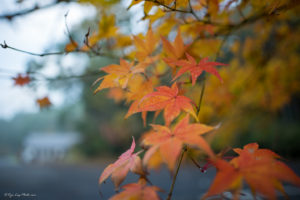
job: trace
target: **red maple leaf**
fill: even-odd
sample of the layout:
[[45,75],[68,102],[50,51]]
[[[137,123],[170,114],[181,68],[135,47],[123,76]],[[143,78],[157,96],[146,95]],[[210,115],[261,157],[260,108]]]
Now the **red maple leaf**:
[[122,186],[123,191],[110,198],[110,200],[121,200],[119,199],[126,200],[135,200],[133,199],[142,200],[158,200],[160,199],[157,194],[157,191],[162,191],[161,189],[155,186],[147,186],[146,184],[146,180],[141,178],[138,183],[133,183]]
[[188,115],[177,123],[173,130],[168,127],[160,125],[152,125],[154,130],[145,135],[143,140],[143,144],[147,145],[152,147],[146,152],[144,159],[144,163],[148,163],[149,160],[158,150],[160,155],[159,162],[166,162],[170,170],[173,170],[181,150],[184,144],[201,148],[211,157],[214,157],[214,154],[210,147],[201,135],[210,131],[214,128],[212,127],[197,123],[191,124],[189,122],[189,115]]
[[141,152],[133,153],[135,148],[135,141],[133,137],[133,141],[131,146],[130,149],[125,152],[120,156],[116,162],[107,166],[102,173],[99,179],[99,184],[103,183],[110,175],[112,180],[113,181],[116,188],[123,182],[129,170],[137,174],[144,175],[144,172],[142,168],[142,163],[140,157],[137,155]]
[[192,82],[193,86],[196,82],[197,78],[201,75],[203,71],[205,71],[214,75],[222,82],[224,82],[223,81],[217,70],[216,70],[214,66],[223,65],[223,66],[227,64],[216,62],[208,62],[208,58],[203,58],[198,64],[195,59],[187,53],[186,54],[187,60],[181,60],[175,61],[172,63],[178,66],[182,66],[183,67],[179,69],[177,73],[173,79],[173,81],[179,77],[186,72],[190,72],[192,80]]
[[27,84],[31,81],[30,77],[28,75],[24,75],[24,76],[20,74],[19,73],[17,77],[15,77],[11,78],[15,81],[15,85],[23,86]]
[[289,182],[296,185],[300,187],[300,178],[286,165],[282,162],[279,161],[275,158],[280,158],[277,154],[269,150],[265,149],[258,149],[258,144],[252,143],[247,145],[242,149],[233,149],[240,155],[229,162],[229,163],[223,160],[216,160],[214,163],[218,171],[214,180],[210,188],[205,196],[206,197],[222,193],[226,190],[231,190],[235,191],[235,195],[237,196],[242,187],[243,180],[249,185],[253,194],[260,193],[268,199],[276,199],[276,195],[275,191],[278,190],[285,194],[281,181]]
[[188,113],[192,115],[197,120],[198,120],[195,112],[192,105],[192,100],[187,97],[180,95],[179,94],[179,90],[176,83],[175,83],[170,87],[172,88],[165,86],[161,86],[156,88],[157,91],[151,93],[147,95],[142,98],[139,104],[139,112],[148,111],[155,111],[164,109],[164,118],[167,126],[180,114],[181,110],[183,110]]

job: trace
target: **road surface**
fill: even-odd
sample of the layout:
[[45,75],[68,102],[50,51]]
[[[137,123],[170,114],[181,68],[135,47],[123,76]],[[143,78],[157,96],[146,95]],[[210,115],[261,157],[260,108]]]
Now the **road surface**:
[[[109,180],[99,188],[98,183],[98,179],[105,166],[104,164],[100,165],[56,164],[49,165],[33,164],[28,165],[15,163],[0,162],[0,200],[88,200],[107,199],[114,194],[113,183]],[[195,166],[188,165],[181,168],[176,182],[173,197],[174,200],[199,200],[209,186],[214,176],[215,172],[212,168],[205,173],[201,173]],[[158,172],[154,172],[149,178],[153,184],[158,186],[167,192],[159,194],[164,200],[171,184],[171,176],[165,168]],[[292,200],[300,199],[300,189],[293,186],[285,186]],[[125,183],[135,182],[139,178],[135,175],[130,174],[126,179]],[[291,166],[299,173],[299,169],[300,163]],[[99,192],[100,190],[103,196],[100,196]],[[245,199],[252,199],[246,196]]]

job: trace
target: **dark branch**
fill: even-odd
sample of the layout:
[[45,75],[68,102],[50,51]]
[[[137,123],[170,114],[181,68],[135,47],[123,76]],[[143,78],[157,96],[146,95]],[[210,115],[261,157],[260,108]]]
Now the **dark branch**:
[[7,49],[12,49],[12,50],[27,54],[35,56],[43,57],[44,56],[57,55],[61,55],[67,53],[65,52],[57,52],[41,53],[37,53],[31,52],[24,50],[19,49],[9,46],[4,40],[4,43],[2,44],[0,44],[2,48]]
[[[219,25],[220,27],[220,29],[212,35],[204,36],[200,35],[194,39],[194,43],[195,42],[202,39],[206,39],[215,38],[220,36],[224,36],[226,39],[228,36],[228,35],[238,30],[247,25],[255,23],[258,21],[265,19],[278,14],[280,12],[288,10],[292,8],[290,5],[284,5],[277,8],[277,9],[270,13],[271,12],[261,12],[253,15],[249,17],[243,19],[239,22],[234,24],[227,24]],[[190,48],[192,46],[191,44]],[[198,21],[193,21],[196,22]]]
[[93,77],[101,75],[102,72],[98,70],[96,71],[92,71],[84,73],[86,74],[76,75],[60,76],[52,78],[44,77],[44,80],[51,82],[57,81],[61,81],[73,79],[79,79]]
[[89,26],[87,33],[85,34],[84,43],[89,49],[90,51],[96,55],[101,56],[101,52],[100,51],[101,47],[96,46],[96,48],[91,46],[90,46],[89,42],[90,28]]
[[26,15],[30,13],[34,12],[38,10],[49,8],[54,6],[58,4],[58,3],[65,2],[70,2],[73,0],[55,0],[55,1],[51,3],[44,6],[40,6],[37,4],[33,7],[29,9],[23,10],[13,13],[9,13],[1,15],[0,14],[0,19],[4,19],[11,20],[16,17]]
[[47,56],[58,55],[62,55],[72,53],[80,53],[87,54],[92,53],[92,54],[97,56],[101,56],[113,59],[119,59],[119,58],[110,54],[103,53],[101,52],[93,51],[93,49],[89,47],[91,51],[86,51],[78,49],[77,49],[73,51],[68,52],[64,51],[50,52],[46,53],[36,53],[20,49],[7,45],[7,44],[4,40],[3,45],[1,42],[0,46],[5,49],[10,49],[19,52],[34,56],[42,57]]

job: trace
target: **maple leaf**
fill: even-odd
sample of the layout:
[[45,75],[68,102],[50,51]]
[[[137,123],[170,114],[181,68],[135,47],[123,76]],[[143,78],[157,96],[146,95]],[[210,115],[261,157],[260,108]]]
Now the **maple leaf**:
[[143,97],[139,103],[139,112],[146,111],[155,111],[159,110],[164,109],[164,118],[167,126],[180,114],[181,110],[183,110],[188,113],[192,115],[196,120],[198,120],[195,112],[192,105],[192,100],[187,97],[180,95],[179,94],[179,90],[176,83],[175,83],[170,87],[172,88],[165,86],[160,86],[156,88],[157,91],[150,93]]
[[165,52],[167,55],[166,59],[165,57],[164,60],[165,62],[172,67],[176,67],[175,66],[173,63],[175,62],[183,56],[186,50],[189,46],[190,45],[184,45],[183,38],[182,40],[180,29],[178,29],[178,32],[173,44],[170,43],[165,37],[161,37],[163,43],[163,47]]
[[128,172],[131,171],[137,174],[144,175],[144,172],[142,168],[142,163],[140,157],[137,155],[141,152],[133,153],[135,148],[135,142],[134,137],[130,148],[130,149],[125,152],[120,156],[116,162],[107,166],[102,173],[99,179],[99,184],[103,183],[106,179],[110,176],[116,188],[120,187],[119,186],[124,180]]
[[155,186],[147,186],[146,184],[146,180],[141,178],[140,179],[138,182],[139,183],[133,183],[122,186],[123,191],[113,196],[110,200],[121,200],[119,199],[126,200],[158,200],[160,199],[157,194],[157,191],[162,191],[161,189]]
[[77,49],[78,47],[78,46],[77,42],[73,41],[72,41],[65,46],[65,51],[67,52],[71,52]]
[[[153,84],[151,80],[144,80],[141,82],[137,80],[133,83],[129,85],[129,91],[127,94],[127,100],[132,101],[133,101],[131,104],[125,117],[125,119],[137,112],[139,112],[139,104],[142,97],[149,93],[153,91]],[[142,116],[144,124],[145,127],[146,123],[146,111],[144,111],[143,113],[142,111]]]
[[153,34],[152,29],[149,29],[145,37],[145,40],[138,36],[133,36],[135,46],[137,49],[135,57],[140,61],[142,61],[149,56],[150,56],[155,49],[159,41],[157,37]]
[[173,79],[173,81],[179,77],[186,72],[190,72],[192,80],[192,82],[193,86],[196,82],[197,78],[201,75],[203,71],[205,71],[214,75],[222,82],[224,82],[223,81],[217,70],[214,67],[214,66],[223,65],[223,66],[228,64],[226,64],[217,62],[208,62],[208,58],[205,58],[199,61],[201,62],[197,63],[195,59],[187,53],[186,54],[187,60],[180,60],[172,62],[174,64],[178,66],[182,66],[183,67],[179,69],[177,73]]
[[144,73],[146,67],[156,60],[158,58],[156,57],[154,58],[150,58],[143,61],[134,66],[133,62],[129,63],[126,61],[122,59],[120,59],[120,65],[114,64],[109,65],[105,67],[101,68],[101,70],[109,74],[96,80],[94,84],[103,79],[103,80],[96,90],[93,92],[96,93],[101,90],[107,88],[117,87],[126,88],[130,79],[132,79],[134,75],[140,73]]
[[[149,11],[153,8],[151,7],[158,5],[156,4],[157,2],[152,1],[136,0],[132,0],[131,3],[127,9],[130,9],[131,7],[136,5],[142,2],[144,2],[143,6],[144,10],[143,8],[144,13],[144,17],[142,18],[143,20],[147,18],[148,16]],[[162,3],[169,4],[169,2],[174,1],[172,0],[164,0],[164,2]]]
[[114,88],[111,88],[108,93],[107,96],[110,98],[115,99],[113,100],[117,103],[120,103],[124,98],[124,90],[120,88],[116,88],[118,87]]
[[184,144],[193,146],[198,147],[204,150],[210,157],[215,157],[213,152],[208,144],[201,135],[210,131],[214,128],[213,127],[197,123],[189,124],[189,115],[186,116],[174,126],[173,130],[166,126],[158,125],[152,125],[154,130],[145,135],[143,139],[143,144],[154,147],[155,148],[150,149],[151,153],[146,152],[145,157],[146,161],[143,162],[147,164],[149,159],[159,151],[161,161],[164,161],[168,166],[170,170],[173,170],[175,166],[177,160]]
[[101,20],[99,22],[98,27],[98,31],[99,29],[97,36],[98,40],[102,39],[103,38],[107,38],[105,39],[111,38],[116,36],[118,31],[118,27],[115,26],[115,15],[108,15],[104,14],[101,16]]
[[250,187],[254,195],[258,192],[269,199],[275,199],[276,195],[275,190],[278,190],[284,193],[284,190],[281,181],[289,182],[296,185],[300,187],[300,178],[286,165],[282,162],[275,159],[280,157],[275,153],[269,150],[265,149],[258,149],[258,144],[254,143],[250,143],[252,144],[245,145],[243,149],[234,149],[240,155],[229,162],[229,163],[223,160],[216,160],[214,164],[218,170],[215,178],[210,188],[205,196],[206,197],[214,195],[219,194],[227,190],[231,189],[235,191],[237,195],[242,186],[242,180],[244,180]]
[[44,108],[48,107],[52,104],[51,103],[48,97],[47,96],[42,98],[36,100],[36,101],[41,109]]
[[262,158],[260,157],[269,158],[282,158],[279,155],[272,151],[268,149],[259,149],[259,145],[256,143],[251,143],[244,146],[243,149],[237,148],[232,149],[238,154],[241,155],[246,151],[247,153],[247,151],[254,155],[257,158]]
[[30,77],[27,75],[22,76],[21,74],[17,74],[19,75],[16,77],[11,78],[15,81],[15,85],[23,86],[27,84],[31,81]]

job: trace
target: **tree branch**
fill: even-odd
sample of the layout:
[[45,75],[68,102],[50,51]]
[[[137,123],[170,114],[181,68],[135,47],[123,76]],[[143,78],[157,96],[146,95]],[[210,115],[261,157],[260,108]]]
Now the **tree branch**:
[[178,173],[181,165],[184,154],[187,150],[187,148],[188,147],[184,146],[181,153],[179,160],[179,161],[175,174],[173,178],[172,183],[170,190],[168,194],[167,200],[171,200],[172,195],[174,187]]
[[157,0],[144,0],[147,1],[152,2],[167,9],[168,12],[178,12],[182,13],[189,14],[193,15],[196,20],[195,22],[200,22],[205,24],[209,24],[217,26],[222,26],[224,25],[216,22],[213,22],[209,20],[201,19],[197,16],[192,7],[190,0],[188,1],[190,10],[185,10],[177,9],[176,7],[176,3],[174,7],[169,6],[160,2]]
[[0,20],[3,19],[12,20],[13,18],[29,14],[38,10],[49,8],[54,6],[58,4],[58,3],[65,2],[70,2],[74,0],[55,0],[55,1],[51,3],[44,6],[40,6],[36,4],[35,6],[29,9],[23,10],[13,13],[9,13],[1,15],[0,16]]
[[66,52],[57,52],[41,53],[37,53],[31,52],[24,50],[20,49],[7,45],[8,44],[4,41],[2,45],[2,43],[0,44],[3,49],[9,49],[23,53],[35,56],[43,57],[44,56],[57,55],[61,55],[65,53],[68,53]]
[[42,57],[47,56],[58,55],[62,55],[72,53],[86,53],[84,54],[90,53],[94,54],[96,56],[100,56],[107,57],[113,59],[119,59],[119,57],[114,56],[110,54],[103,53],[93,50],[91,47],[87,46],[89,47],[91,51],[86,51],[78,49],[76,49],[73,51],[68,52],[64,51],[51,52],[45,53],[36,53],[20,49],[10,46],[4,41],[3,44],[1,42],[0,45],[3,49],[10,49],[19,52],[34,56]]
[[201,91],[198,104],[196,114],[199,120],[199,115],[202,102],[205,89],[205,80],[206,82],[205,76],[202,84],[202,86]]

